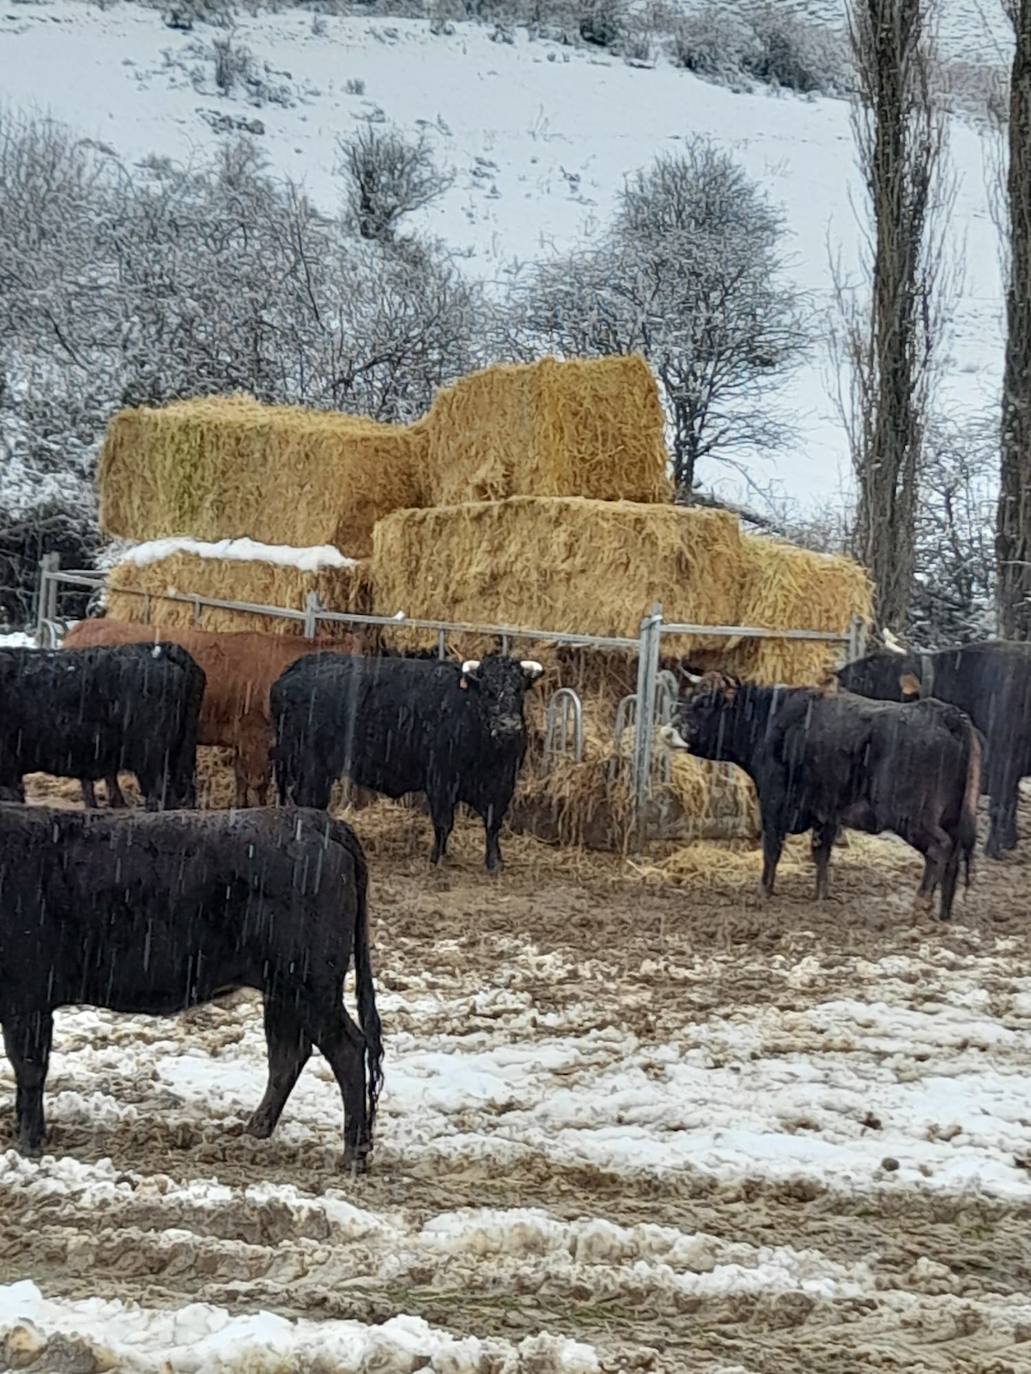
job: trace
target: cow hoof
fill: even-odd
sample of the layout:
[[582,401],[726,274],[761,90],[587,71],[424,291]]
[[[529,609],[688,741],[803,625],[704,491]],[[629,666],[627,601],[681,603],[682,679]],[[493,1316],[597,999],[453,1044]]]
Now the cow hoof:
[[369,1171],[369,1150],[365,1148],[356,1151],[350,1147],[345,1147],[343,1162],[345,1171],[348,1171],[353,1179]]
[[31,1159],[37,1159],[41,1157],[43,1153],[43,1141],[28,1141],[23,1139],[19,1139],[16,1146],[17,1151],[21,1156]]
[[245,1133],[256,1139],[267,1139],[271,1137],[274,1128],[272,1123],[267,1118],[256,1111],[246,1122],[243,1129]]
[[932,895],[918,895],[914,900],[912,909],[915,916],[925,916],[929,915],[933,912],[934,902]]

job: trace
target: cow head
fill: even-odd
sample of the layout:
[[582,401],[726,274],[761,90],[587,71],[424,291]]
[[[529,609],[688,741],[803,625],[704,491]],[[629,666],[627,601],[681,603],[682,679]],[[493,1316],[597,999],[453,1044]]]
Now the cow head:
[[544,674],[542,664],[532,660],[518,660],[502,654],[491,654],[480,660],[467,660],[462,666],[461,685],[472,694],[491,737],[500,742],[517,740],[524,735],[523,699],[526,690]]
[[728,711],[733,705],[741,684],[736,678],[718,672],[710,672],[700,676],[685,674],[689,689],[679,698],[673,723],[663,728],[660,735],[670,748],[688,750],[701,757],[713,759],[724,758],[727,739],[726,721]]
[[881,700],[897,701],[910,700],[920,695],[922,670],[919,657],[898,647],[869,655],[839,668],[836,676],[842,688],[858,695]]

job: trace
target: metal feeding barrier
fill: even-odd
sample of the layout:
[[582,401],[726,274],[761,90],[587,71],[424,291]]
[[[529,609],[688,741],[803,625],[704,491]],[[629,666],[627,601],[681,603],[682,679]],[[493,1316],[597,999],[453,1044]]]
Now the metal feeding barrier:
[[[323,624],[417,629],[435,633],[438,659],[446,659],[449,635],[473,635],[495,639],[501,651],[508,654],[514,641],[536,641],[560,647],[635,651],[638,665],[637,690],[620,701],[616,713],[609,778],[614,780],[622,759],[622,740],[627,729],[633,728],[632,764],[638,842],[644,840],[643,819],[655,772],[655,728],[672,722],[679,690],[675,674],[660,667],[663,636],[703,636],[709,638],[773,639],[842,645],[849,660],[863,656],[867,630],[860,616],[854,616],[846,633],[805,630],[772,630],[758,627],[665,623],[658,602],[641,622],[639,637],[611,637],[507,626],[409,618],[402,610],[392,616],[337,612],[324,609],[315,593],[309,593],[301,609],[198,596],[169,591],[157,598],[192,606],[194,627],[202,628],[205,609],[229,610],[302,623],[305,638],[314,639]],[[107,581],[104,572],[61,569],[58,553],[48,553],[41,559],[36,620],[37,643],[56,647],[68,622],[59,615],[58,599],[62,588],[88,589],[96,595],[104,590]],[[559,688],[549,700],[544,751],[544,762],[573,747],[574,760],[582,761],[584,748],[583,709],[580,697],[570,688]],[[667,749],[658,751],[658,780],[669,781],[672,764]],[[144,599],[146,623],[151,621],[153,594],[120,587],[120,595],[134,595]]]

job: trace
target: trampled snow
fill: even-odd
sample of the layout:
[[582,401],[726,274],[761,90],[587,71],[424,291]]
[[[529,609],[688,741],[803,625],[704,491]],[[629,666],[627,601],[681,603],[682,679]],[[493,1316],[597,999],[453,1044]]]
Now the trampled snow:
[[314,573],[324,568],[344,568],[357,566],[356,560],[348,558],[333,546],[316,546],[301,548],[284,545],[271,545],[244,538],[208,542],[182,537],[157,539],[137,545],[121,555],[120,561],[145,566],[182,552],[203,558],[231,561],[261,562],[278,566],[293,567],[303,572]]
[[0,1336],[19,1357],[19,1367],[46,1360],[48,1340],[60,1336],[65,1361],[69,1345],[92,1367],[114,1368],[146,1374],[263,1374],[286,1369],[306,1369],[315,1361],[323,1374],[356,1374],[373,1368],[383,1374],[407,1374],[416,1367],[445,1370],[450,1374],[477,1374],[487,1353],[507,1355],[515,1369],[524,1368],[521,1356],[530,1356],[535,1374],[597,1374],[599,1364],[593,1351],[584,1344],[545,1334],[524,1341],[521,1349],[471,1338],[455,1338],[415,1317],[400,1314],[377,1326],[351,1321],[291,1321],[268,1311],[235,1317],[224,1309],[202,1303],[171,1311],[97,1299],[75,1302],[48,1300],[32,1282],[24,1281],[0,1288]]
[[[325,32],[313,33],[310,13],[291,9],[278,14],[236,15],[234,35],[288,82],[294,105],[262,105],[260,146],[274,168],[304,185],[318,205],[339,203],[338,141],[364,119],[389,119],[408,132],[426,131],[440,164],[455,174],[450,190],[411,221],[451,244],[471,274],[496,283],[527,264],[597,234],[609,218],[625,176],[695,134],[708,135],[727,148],[785,212],[790,273],[822,317],[832,302],[831,255],[854,278],[862,235],[852,205],[862,205],[862,188],[855,168],[847,102],[769,92],[734,93],[659,62],[653,70],[633,67],[610,55],[531,40],[519,29],[512,43],[491,41],[491,27],[459,23],[451,34],[431,35],[426,21],[319,16]],[[258,113],[243,101],[197,91],[189,76],[199,59],[191,45],[210,40],[203,26],[188,35],[165,28],[159,11],[124,4],[108,9],[55,0],[50,4],[18,7],[0,16],[0,58],[7,101],[46,108],[131,163],[153,153],[189,160],[219,141],[203,112]],[[1002,371],[1002,303],[996,232],[987,207],[987,141],[966,122],[951,120],[951,157],[960,179],[949,245],[965,274],[944,353],[943,402],[964,417],[994,403]],[[741,452],[752,481],[784,497],[837,501],[850,482],[847,445],[834,399],[837,389],[825,342],[772,401],[797,426],[798,443],[779,453]],[[956,53],[1006,51],[998,29],[979,20],[977,5],[952,5],[946,29]],[[743,494],[739,476],[708,461],[699,476],[732,496]]]

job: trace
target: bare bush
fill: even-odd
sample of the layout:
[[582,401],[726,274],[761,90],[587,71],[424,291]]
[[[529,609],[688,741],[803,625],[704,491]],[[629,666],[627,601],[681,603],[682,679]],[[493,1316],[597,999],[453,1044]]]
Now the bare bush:
[[674,64],[701,77],[726,84],[742,80],[746,62],[758,60],[758,44],[754,32],[740,15],[726,10],[723,5],[713,3],[685,15],[677,21],[672,31],[670,50]]
[[346,197],[350,218],[362,238],[386,243],[394,238],[401,221],[407,216],[431,203],[447,190],[452,180],[436,166],[425,134],[412,141],[395,129],[378,129],[370,124],[360,129],[350,138],[340,142],[341,168],[346,178]]
[[929,648],[982,639],[994,633],[995,555],[992,521],[994,502],[994,475],[998,452],[997,432],[991,416],[978,415],[959,421],[947,416],[933,416],[928,422],[921,462],[920,500],[916,514],[914,583],[907,624],[910,640]]
[[215,86],[221,94],[228,96],[241,87],[245,87],[257,79],[255,60],[252,51],[229,34],[212,39],[212,48]]
[[825,24],[815,23],[801,9],[778,1],[762,5],[750,15],[750,21],[756,42],[743,51],[744,70],[761,82],[803,93],[839,94],[848,86],[847,44],[843,32]]

